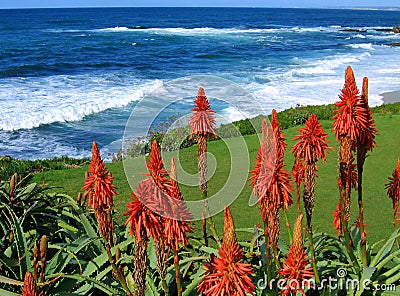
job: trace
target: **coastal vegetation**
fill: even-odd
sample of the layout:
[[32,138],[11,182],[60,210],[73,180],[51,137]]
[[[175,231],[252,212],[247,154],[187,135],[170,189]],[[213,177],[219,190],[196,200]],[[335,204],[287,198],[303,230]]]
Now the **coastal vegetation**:
[[[400,104],[384,105],[373,108],[368,107],[368,80],[364,79],[361,91],[357,87],[352,69],[348,66],[337,104],[324,106],[295,107],[279,113],[273,111],[268,122],[264,116],[234,122],[235,132],[225,125],[214,129],[213,112],[202,89],[198,93],[191,123],[191,133],[197,137],[184,140],[184,147],[173,143],[163,147],[163,134],[155,131],[141,149],[121,152],[122,157],[145,157],[145,161],[135,167],[137,172],[146,172],[132,190],[127,182],[121,162],[105,163],[97,144],[93,143],[91,160],[58,159],[51,161],[18,161],[6,157],[1,160],[1,190],[0,295],[191,295],[246,295],[295,295],[301,293],[327,295],[383,295],[382,285],[399,290],[400,278],[398,236],[398,204],[400,196],[400,171],[397,127],[400,123]],[[214,134],[244,137],[252,161],[248,184],[231,205],[223,205],[223,212],[207,220],[207,204],[204,205],[204,220],[194,223],[184,201],[205,199],[223,187],[230,173],[225,166],[218,166],[212,178],[206,181],[207,164],[204,160],[205,151],[212,153],[220,163],[229,163],[229,149],[223,141],[207,139]],[[202,175],[197,186],[189,186],[179,182],[175,161],[169,152],[180,148],[179,161],[185,170]],[[248,199],[252,192],[257,197],[258,207],[248,207]],[[344,285],[348,280],[358,280],[359,286]],[[20,165],[22,169],[16,173],[10,173]],[[337,286],[329,285],[333,278]],[[204,138],[200,148],[199,136]]]

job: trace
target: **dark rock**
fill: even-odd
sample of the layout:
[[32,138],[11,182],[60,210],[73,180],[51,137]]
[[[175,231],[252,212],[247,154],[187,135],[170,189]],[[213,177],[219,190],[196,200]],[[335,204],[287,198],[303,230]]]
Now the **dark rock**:
[[351,29],[341,29],[340,31],[345,32],[349,32],[364,33],[368,31],[365,29],[355,29],[349,28]]
[[393,27],[392,31],[395,33],[400,33],[400,25]]
[[400,42],[394,42],[386,44],[388,46],[396,47],[400,47]]
[[393,29],[391,28],[376,28],[373,30],[380,32],[392,32]]

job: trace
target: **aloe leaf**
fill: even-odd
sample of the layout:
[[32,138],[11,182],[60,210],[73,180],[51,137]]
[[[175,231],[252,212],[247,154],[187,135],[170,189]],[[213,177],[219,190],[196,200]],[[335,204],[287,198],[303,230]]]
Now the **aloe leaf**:
[[374,257],[374,258],[371,263],[370,266],[375,266],[387,256],[390,252],[390,250],[391,250],[395,240],[400,235],[398,232],[399,230],[397,229],[392,233],[390,237],[385,243]]
[[203,278],[204,271],[202,267],[201,265],[194,275],[191,283],[186,287],[185,291],[183,291],[182,296],[189,296],[195,288],[199,285]]
[[151,276],[150,276],[148,272],[146,275],[146,285],[147,287],[146,292],[146,296],[159,296],[160,294]]
[[[95,279],[98,281],[102,281],[102,280],[106,275],[112,271],[112,267],[113,266],[109,265],[104,269],[97,275]],[[84,294],[91,289],[91,287],[90,283],[86,283],[85,285],[79,288],[76,292],[81,295],[82,294]]]
[[[209,256],[193,256],[195,257],[191,257],[179,260],[179,265],[182,265],[191,262],[197,261],[201,261],[206,260],[210,258]],[[170,272],[175,269],[173,265],[168,267],[167,271]]]
[[397,273],[392,276],[386,279],[385,282],[387,284],[392,284],[399,280],[400,280],[400,273]]
[[0,295],[5,296],[18,296],[21,294],[17,294],[6,290],[4,290],[0,288]]
[[392,277],[397,276],[400,278],[400,273],[397,272],[400,270],[400,266],[399,264],[388,270],[384,273],[378,276],[377,280],[380,281],[384,279],[388,280]]
[[6,284],[9,285],[22,286],[25,284],[21,281],[15,280],[16,279],[11,279],[7,277],[0,275],[0,283]]
[[201,249],[200,250],[205,252],[209,254],[219,255],[218,254],[218,250],[214,248],[203,246],[199,248]]
[[[374,267],[364,266],[362,271],[360,283],[366,283],[366,281],[371,281],[371,278],[376,270],[376,268]],[[357,290],[355,295],[357,296],[361,296],[361,295],[364,291],[364,284],[360,284],[360,288],[358,289]]]
[[135,284],[132,272],[128,272],[127,276],[126,274],[126,279],[127,285],[130,291],[134,291],[135,290],[134,288]]
[[[109,260],[108,256],[106,252],[104,252],[98,256],[90,261],[87,266],[83,273],[83,275],[88,276],[92,275],[93,273],[97,271]],[[115,254],[116,249],[119,248],[122,250],[125,250],[125,248],[134,242],[134,239],[135,238],[131,237],[114,246],[111,250],[112,253]]]
[[390,261],[394,258],[395,258],[400,254],[400,250],[398,250],[394,252],[389,254],[381,261],[379,263],[376,267],[378,268],[376,269],[380,269],[384,266]]
[[76,275],[64,274],[63,277],[65,278],[69,278],[74,279],[80,281],[85,281],[91,284],[98,289],[108,295],[125,295],[124,291],[120,290],[118,290],[102,282],[90,277],[82,275]]
[[[72,206],[73,209],[78,213],[80,220],[81,223],[85,229],[87,234],[90,238],[97,238],[98,236],[96,231],[92,226],[85,214],[82,210],[77,204],[76,201],[69,196],[65,195],[66,198],[69,199],[68,205]],[[100,242],[96,241],[95,240],[94,245],[96,249],[96,253],[104,253],[105,251],[104,247]]]
[[[51,245],[51,244],[47,247],[50,249],[58,249],[60,250],[54,258],[53,257],[49,265],[49,266],[48,271],[50,271],[53,273],[59,273],[63,272],[64,269],[72,259],[75,259],[79,266],[80,273],[82,273],[82,267],[79,259],[75,254],[75,253],[65,248],[55,245]],[[62,263],[55,266],[59,268],[52,269],[53,265],[50,265],[54,262],[58,263]],[[63,254],[67,253],[69,257],[65,258],[64,258]]]
[[5,207],[8,211],[11,219],[10,220],[7,214],[6,216],[7,218],[14,231],[14,238],[16,243],[18,259],[20,260],[19,278],[23,279],[25,274],[28,269],[29,263],[27,255],[26,257],[28,249],[24,233],[22,226],[19,221],[13,210],[6,205],[4,205]]

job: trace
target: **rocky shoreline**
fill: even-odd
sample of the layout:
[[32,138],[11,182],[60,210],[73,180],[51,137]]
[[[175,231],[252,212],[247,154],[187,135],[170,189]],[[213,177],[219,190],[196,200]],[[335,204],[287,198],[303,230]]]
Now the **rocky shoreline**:
[[398,25],[394,27],[393,26],[392,32],[396,33],[400,33],[400,24]]

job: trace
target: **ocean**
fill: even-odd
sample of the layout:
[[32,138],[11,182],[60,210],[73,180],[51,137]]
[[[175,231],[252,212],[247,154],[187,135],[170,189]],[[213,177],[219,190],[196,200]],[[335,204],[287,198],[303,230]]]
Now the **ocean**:
[[[215,77],[228,80],[251,94],[268,115],[273,108],[281,110],[299,105],[335,103],[343,85],[345,68],[349,65],[353,67],[359,87],[363,76],[369,76],[370,105],[383,104],[381,93],[400,89],[400,48],[389,45],[400,41],[400,35],[387,30],[400,23],[400,11],[368,10],[233,8],[77,8],[72,9],[36,9],[0,10],[0,154],[22,159],[40,159],[61,156],[90,157],[91,142],[97,141],[105,157],[109,157],[120,149],[126,123],[136,105],[144,98],[149,106],[157,103],[152,94],[176,79],[197,76]],[[230,121],[244,116],[229,104],[229,98],[224,102],[215,99],[212,107]],[[193,87],[193,98],[188,98],[164,117],[190,111],[197,89]],[[240,102],[241,108],[251,110],[252,100]],[[140,116],[154,118],[155,113],[143,111]]]

